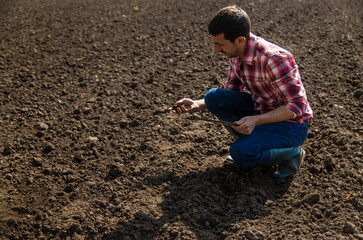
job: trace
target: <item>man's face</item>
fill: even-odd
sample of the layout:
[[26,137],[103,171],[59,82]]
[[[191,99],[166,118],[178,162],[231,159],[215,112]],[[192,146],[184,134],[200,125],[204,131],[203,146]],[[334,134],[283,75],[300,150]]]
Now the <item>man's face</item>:
[[244,48],[244,47],[238,44],[237,45],[238,41],[232,42],[230,40],[226,40],[224,37],[224,35],[223,33],[216,36],[213,36],[212,34],[212,40],[214,44],[214,51],[216,52],[220,52],[224,55],[229,58],[240,56],[241,57],[243,56]]

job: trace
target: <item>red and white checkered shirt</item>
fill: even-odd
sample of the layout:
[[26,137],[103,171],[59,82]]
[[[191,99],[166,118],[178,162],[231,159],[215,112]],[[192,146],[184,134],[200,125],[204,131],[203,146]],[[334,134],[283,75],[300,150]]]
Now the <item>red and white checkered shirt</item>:
[[302,123],[309,119],[313,118],[313,112],[308,102],[306,92],[301,80],[299,70],[292,54],[286,50],[251,33],[243,58],[235,57],[230,59],[230,63],[228,79],[225,85],[225,89],[244,91],[246,90],[250,92],[254,103],[254,108],[262,114],[271,111],[283,105],[295,113],[295,117],[290,120]]

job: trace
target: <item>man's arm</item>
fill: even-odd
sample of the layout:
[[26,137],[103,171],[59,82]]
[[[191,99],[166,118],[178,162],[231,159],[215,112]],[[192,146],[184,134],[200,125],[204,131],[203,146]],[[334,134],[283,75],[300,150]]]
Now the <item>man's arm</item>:
[[302,114],[310,108],[308,103],[306,94],[304,86],[303,86],[298,68],[292,55],[290,54],[279,58],[273,59],[268,60],[267,73],[268,79],[271,83],[272,88],[274,89],[275,93],[284,104],[282,105],[284,106],[295,114],[293,118],[301,118]]
[[294,116],[294,112],[291,111],[291,110],[284,106],[280,106],[280,107],[276,109],[266,113],[265,114],[257,115],[257,119],[256,126],[269,123],[285,121],[293,118]]

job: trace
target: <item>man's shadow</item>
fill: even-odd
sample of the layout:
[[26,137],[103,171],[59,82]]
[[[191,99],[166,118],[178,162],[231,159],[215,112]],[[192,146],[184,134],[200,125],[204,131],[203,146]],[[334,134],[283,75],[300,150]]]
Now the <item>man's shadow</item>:
[[203,171],[190,173],[181,177],[169,172],[155,177],[146,177],[144,184],[150,187],[169,183],[162,190],[166,195],[159,205],[163,211],[161,218],[153,219],[147,214],[140,211],[135,214],[134,220],[127,222],[120,222],[118,228],[104,235],[102,239],[153,239],[157,236],[163,239],[215,239],[224,239],[223,232],[232,228],[234,223],[240,222],[246,219],[258,219],[269,215],[266,205],[272,204],[273,201],[282,197],[289,187],[291,180],[278,181],[272,177],[273,169],[269,167],[254,167],[244,168],[227,162],[224,166]]

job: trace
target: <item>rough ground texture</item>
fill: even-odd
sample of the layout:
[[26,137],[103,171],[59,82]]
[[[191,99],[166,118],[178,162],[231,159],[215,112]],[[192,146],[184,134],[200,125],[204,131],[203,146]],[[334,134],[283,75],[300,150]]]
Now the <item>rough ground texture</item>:
[[[253,32],[290,50],[296,58],[316,118],[311,122],[309,136],[304,145],[307,155],[301,170],[291,180],[277,181],[272,178],[273,168],[264,167],[244,168],[224,161],[233,138],[220,125],[191,121],[188,116],[176,116],[165,110],[181,97],[202,98],[209,88],[223,86],[227,74],[228,62],[225,57],[213,53],[207,25],[214,13],[231,1],[201,0],[111,0],[99,1],[93,0],[63,1],[49,0],[2,0],[0,6],[0,239],[295,239],[363,239],[362,214],[362,156],[362,53],[363,27],[362,0],[280,0],[234,1],[249,13],[253,24]],[[209,113],[201,114],[210,117]]]

